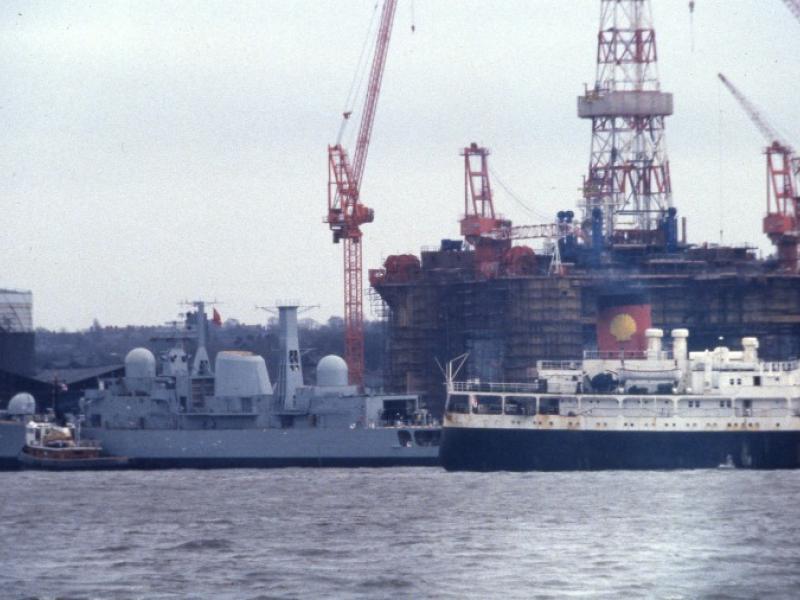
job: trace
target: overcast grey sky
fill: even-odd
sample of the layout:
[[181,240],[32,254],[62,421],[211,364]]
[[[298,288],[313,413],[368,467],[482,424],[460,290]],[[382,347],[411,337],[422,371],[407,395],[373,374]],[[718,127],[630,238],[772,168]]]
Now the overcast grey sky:
[[[103,2],[3,2],[0,6],[0,114],[3,136],[0,152],[2,228],[0,235],[0,286],[33,290],[36,326],[85,328],[96,318],[103,324],[155,324],[175,317],[183,298],[219,299],[221,315],[253,323],[265,319],[253,306],[288,297],[321,307],[309,315],[321,320],[342,312],[342,248],[333,245],[322,219],[326,209],[326,145],[334,140],[375,0],[236,2]],[[388,254],[412,252],[458,234],[457,219],[463,203],[461,147],[474,140],[492,149],[491,166],[504,183],[540,215],[575,206],[589,154],[590,124],[576,118],[576,96],[594,79],[599,0],[462,1],[405,0],[398,8],[362,191],[363,201],[376,210],[375,223],[365,226],[364,269],[378,267]],[[770,250],[759,225],[765,209],[763,139],[715,77],[721,70],[799,147],[797,85],[800,72],[800,25],[780,0],[697,0],[692,34],[687,0],[653,0],[662,89],[675,94],[675,114],[666,123],[675,205],[689,220],[689,241],[733,242],[748,242]],[[496,204],[517,224],[539,222],[496,185]]]

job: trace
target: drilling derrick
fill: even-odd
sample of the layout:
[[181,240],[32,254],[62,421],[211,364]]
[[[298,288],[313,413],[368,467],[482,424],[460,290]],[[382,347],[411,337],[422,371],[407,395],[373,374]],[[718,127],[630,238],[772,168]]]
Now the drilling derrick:
[[[364,362],[364,348],[361,225],[372,222],[374,217],[373,210],[361,203],[360,190],[385,64],[392,25],[396,9],[396,0],[386,0],[383,5],[376,43],[354,156],[351,164],[347,152],[340,142],[328,147],[329,178],[328,185],[328,213],[325,219],[332,231],[334,243],[344,242],[344,293],[345,357],[348,367],[350,384],[363,386]],[[343,128],[352,113],[345,111]]]
[[800,241],[800,199],[798,186],[796,180],[800,172],[800,159],[790,145],[783,140],[776,130],[771,127],[756,108],[721,72],[718,77],[735,98],[764,137],[768,145],[764,151],[766,156],[767,198],[767,213],[763,221],[763,231],[775,246],[780,268],[790,272],[796,272],[798,268],[798,245]]
[[657,69],[656,41],[649,0],[601,0],[601,15],[598,42],[596,80],[595,86],[578,99],[578,116],[592,121],[592,139],[588,177],[584,178],[582,207],[584,223],[590,223],[598,208],[603,213],[603,234],[614,243],[654,243],[662,223],[669,213],[673,214],[669,165],[665,146],[664,119],[674,111],[672,94],[661,92]]

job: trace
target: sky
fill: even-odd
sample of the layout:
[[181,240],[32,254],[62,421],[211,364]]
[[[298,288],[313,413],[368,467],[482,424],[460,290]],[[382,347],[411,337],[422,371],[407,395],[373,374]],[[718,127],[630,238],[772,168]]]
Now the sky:
[[[316,307],[306,315],[321,321],[342,313],[342,246],[333,244],[326,224],[327,145],[334,141],[375,9],[375,0],[173,1],[6,2],[0,3],[0,203],[0,287],[32,290],[36,327],[84,329],[96,319],[103,325],[156,324],[175,319],[184,300],[216,300],[222,317],[258,324],[270,316],[255,308],[287,299]],[[575,208],[589,158],[591,124],[576,117],[576,98],[594,78],[600,0],[401,0],[398,6],[362,188],[362,201],[375,210],[375,222],[364,226],[364,268],[378,268],[389,254],[412,253],[458,235],[458,219],[463,207],[463,164],[458,151],[473,141],[490,148],[496,207],[517,225],[549,221],[558,210]],[[686,0],[652,0],[662,90],[674,94],[675,112],[666,125],[675,207],[688,219],[689,242],[747,243],[768,254],[771,246],[760,230],[765,207],[764,139],[715,76],[722,71],[796,147],[800,145],[796,92],[800,70],[800,24],[780,0],[697,0],[692,19]],[[354,129],[344,145],[353,148]]]

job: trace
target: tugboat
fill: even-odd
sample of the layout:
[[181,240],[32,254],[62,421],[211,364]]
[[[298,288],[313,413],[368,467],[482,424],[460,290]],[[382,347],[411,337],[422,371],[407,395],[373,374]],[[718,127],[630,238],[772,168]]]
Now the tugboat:
[[527,383],[456,381],[452,362],[448,370],[448,393],[440,457],[446,470],[494,471],[723,468],[800,469],[800,366],[797,360],[770,362],[758,359],[758,339],[743,337],[741,352],[722,347],[700,352],[688,352],[688,329],[674,329],[672,351],[661,350],[662,329],[646,329],[646,351],[584,352],[584,361],[538,361],[538,379]]
[[51,470],[79,470],[120,468],[127,465],[128,459],[124,457],[103,456],[100,444],[91,440],[80,440],[75,434],[74,425],[62,426],[49,422],[30,421],[26,426],[25,437],[25,444],[17,457],[23,468]]

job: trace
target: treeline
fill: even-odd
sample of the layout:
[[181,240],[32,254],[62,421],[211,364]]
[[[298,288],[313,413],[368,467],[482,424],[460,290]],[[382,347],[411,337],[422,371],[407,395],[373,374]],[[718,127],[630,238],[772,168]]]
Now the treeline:
[[[122,364],[128,351],[136,347],[145,347],[157,354],[165,351],[175,343],[167,340],[172,330],[162,326],[103,326],[96,322],[87,330],[72,332],[36,329],[37,370],[94,367]],[[209,324],[208,350],[212,358],[219,350],[239,350],[252,352],[265,357],[271,378],[276,378],[279,359],[279,336],[277,319],[273,319],[266,325],[245,325],[231,319],[220,326]],[[332,317],[324,324],[311,319],[301,319],[298,324],[301,350],[306,381],[313,383],[316,363],[324,356],[331,354],[344,355],[344,324],[342,318]],[[366,322],[365,329],[366,384],[372,387],[381,387],[385,354],[385,324],[381,322]]]

